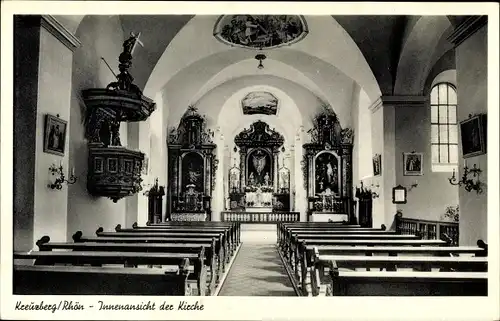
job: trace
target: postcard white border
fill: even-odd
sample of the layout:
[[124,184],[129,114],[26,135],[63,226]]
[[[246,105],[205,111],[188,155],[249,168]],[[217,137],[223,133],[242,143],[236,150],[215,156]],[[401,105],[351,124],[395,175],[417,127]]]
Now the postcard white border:
[[[44,2],[3,1],[1,5],[2,47],[1,71],[1,166],[1,258],[0,319],[10,319],[67,320],[71,319],[178,320],[378,320],[488,320],[499,319],[498,255],[499,251],[498,160],[499,139],[498,134],[499,107],[498,90],[498,60],[498,3],[335,3],[234,2],[112,2],[70,1]],[[489,284],[490,296],[486,298],[364,298],[320,298],[212,297],[188,298],[191,302],[198,301],[206,306],[204,311],[194,312],[172,311],[159,311],[151,313],[123,311],[119,312],[60,311],[56,313],[35,311],[27,312],[13,310],[16,299],[12,294],[12,200],[13,181],[12,174],[12,126],[13,108],[12,85],[13,65],[12,54],[13,14],[60,14],[79,15],[83,12],[90,14],[194,14],[266,13],[271,14],[285,13],[290,14],[324,14],[328,12],[335,15],[389,14],[428,15],[488,15],[488,118],[491,123],[488,127],[488,202]],[[148,300],[163,301],[163,298],[106,296],[106,301],[110,303],[136,303]],[[64,297],[86,304],[97,301],[99,297]],[[23,297],[24,302],[39,302],[37,296]],[[169,297],[165,301],[178,302],[187,298]],[[55,296],[42,298],[45,302],[61,300]]]

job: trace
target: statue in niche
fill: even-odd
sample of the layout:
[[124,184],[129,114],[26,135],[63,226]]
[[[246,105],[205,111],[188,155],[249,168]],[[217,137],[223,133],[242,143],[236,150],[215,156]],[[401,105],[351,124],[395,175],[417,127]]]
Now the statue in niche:
[[330,190],[333,193],[338,194],[339,192],[338,160],[333,154],[329,153],[322,153],[317,157],[315,162],[316,180],[316,192],[317,194],[325,192],[326,190]]
[[269,182],[270,184],[270,180],[269,173],[267,172],[264,177],[264,186],[266,186],[266,187],[270,185]]
[[248,164],[249,174],[250,172],[249,181],[250,183],[250,175],[253,179],[253,184],[250,184],[250,186],[254,185],[255,186],[262,186],[266,185],[265,177],[267,173],[268,179],[268,185],[271,181],[269,174],[271,171],[271,159],[268,153],[267,153],[259,149],[250,154]]
[[252,186],[253,187],[255,183],[254,173],[252,171],[252,174],[251,172],[248,180],[249,182],[249,186]]

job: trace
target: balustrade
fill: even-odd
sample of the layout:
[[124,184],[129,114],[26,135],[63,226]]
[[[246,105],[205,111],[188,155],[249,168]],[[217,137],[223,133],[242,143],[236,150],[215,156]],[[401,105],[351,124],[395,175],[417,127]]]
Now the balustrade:
[[221,220],[225,222],[232,222],[255,223],[267,223],[290,222],[298,222],[300,218],[300,214],[297,212],[266,212],[260,213],[252,212],[230,211],[225,211],[221,213]]
[[412,235],[410,234],[419,235],[423,239],[430,240],[437,239],[441,239],[449,241],[451,246],[458,246],[459,236],[459,226],[457,222],[449,222],[426,220],[411,218],[405,218],[398,214],[396,214],[396,231],[401,234],[406,235]]

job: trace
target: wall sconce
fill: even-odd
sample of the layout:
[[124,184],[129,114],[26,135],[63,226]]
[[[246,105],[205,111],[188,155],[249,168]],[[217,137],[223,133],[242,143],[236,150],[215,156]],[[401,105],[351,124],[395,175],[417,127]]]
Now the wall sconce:
[[74,174],[74,167],[71,171],[71,173],[68,181],[65,177],[63,169],[62,162],[59,167],[53,164],[49,169],[52,175],[56,176],[55,180],[52,184],[48,184],[48,188],[60,190],[62,189],[62,184],[65,183],[69,185],[70,185],[74,184],[77,180],[77,178]]
[[[481,185],[484,184],[479,181],[479,176],[482,170],[478,168],[476,164],[474,164],[472,169],[467,168],[467,162],[464,165],[464,171],[461,180],[458,180],[455,174],[455,170],[453,169],[452,177],[448,178],[451,185],[455,185],[462,186],[462,184],[467,192],[474,190],[479,194],[483,192]],[[472,176],[470,179],[470,174]]]
[[408,190],[408,192],[412,190],[414,188],[418,187],[418,183],[416,180],[415,182],[411,184]]
[[381,186],[378,184],[377,185],[371,184],[371,186],[373,189],[372,188],[371,194],[372,192],[372,198],[375,199],[380,197],[379,193],[378,193],[374,191],[373,190],[374,188],[378,188],[377,189]]

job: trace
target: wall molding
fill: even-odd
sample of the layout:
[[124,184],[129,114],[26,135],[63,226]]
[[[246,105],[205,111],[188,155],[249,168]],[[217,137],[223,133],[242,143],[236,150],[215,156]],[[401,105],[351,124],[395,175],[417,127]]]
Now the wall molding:
[[466,19],[461,23],[457,26],[456,26],[454,30],[448,38],[449,41],[453,43],[455,47],[459,45],[469,37],[472,35],[482,27],[487,24],[488,19],[486,15],[480,16],[473,16]]
[[391,106],[394,107],[421,107],[425,106],[428,100],[427,96],[404,96],[406,95],[388,96],[384,95],[380,97],[374,102],[373,102],[369,109],[372,113],[374,113],[384,106],[387,107]]
[[81,43],[77,37],[67,29],[58,21],[54,17],[50,15],[42,15],[40,21],[41,26],[51,33],[55,37],[69,49],[72,51],[74,51],[81,46]]

